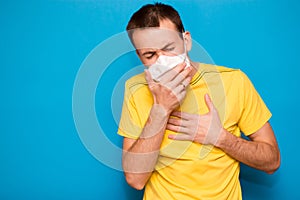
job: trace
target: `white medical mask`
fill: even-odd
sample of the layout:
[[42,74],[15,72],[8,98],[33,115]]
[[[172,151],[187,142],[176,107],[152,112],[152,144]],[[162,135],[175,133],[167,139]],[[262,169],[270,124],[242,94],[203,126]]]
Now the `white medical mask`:
[[153,80],[158,81],[160,80],[161,76],[167,72],[168,71],[172,69],[179,64],[184,62],[186,63],[186,67],[190,66],[190,62],[187,56],[186,51],[186,46],[184,42],[184,53],[176,56],[172,56],[160,55],[154,64],[153,64],[149,67],[149,71],[151,75]]

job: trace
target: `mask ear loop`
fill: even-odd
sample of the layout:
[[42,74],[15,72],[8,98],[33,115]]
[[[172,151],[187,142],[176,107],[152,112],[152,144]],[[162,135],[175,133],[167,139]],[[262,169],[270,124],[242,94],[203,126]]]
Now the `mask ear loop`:
[[186,57],[188,57],[187,54],[186,39],[185,41],[184,33],[182,33],[183,40],[184,44],[184,55],[185,53],[184,62],[188,65],[185,67],[187,67],[191,65],[189,59]]
[[186,43],[184,35],[184,33],[182,33],[182,36],[184,44],[184,54],[187,54],[186,49]]

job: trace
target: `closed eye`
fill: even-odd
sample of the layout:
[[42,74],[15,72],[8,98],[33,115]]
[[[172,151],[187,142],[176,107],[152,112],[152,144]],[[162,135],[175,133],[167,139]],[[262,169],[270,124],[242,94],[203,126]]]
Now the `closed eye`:
[[144,56],[148,59],[150,59],[157,53],[153,52],[146,52],[148,53]]
[[166,51],[172,51],[176,48],[174,47],[170,47],[172,48],[163,49]]

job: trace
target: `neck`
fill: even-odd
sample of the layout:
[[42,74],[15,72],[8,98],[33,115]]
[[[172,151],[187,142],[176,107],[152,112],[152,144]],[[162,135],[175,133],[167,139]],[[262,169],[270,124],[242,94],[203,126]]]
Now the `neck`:
[[191,76],[193,77],[196,73],[198,71],[199,65],[198,63],[193,61],[189,59],[190,61],[190,63],[192,67]]

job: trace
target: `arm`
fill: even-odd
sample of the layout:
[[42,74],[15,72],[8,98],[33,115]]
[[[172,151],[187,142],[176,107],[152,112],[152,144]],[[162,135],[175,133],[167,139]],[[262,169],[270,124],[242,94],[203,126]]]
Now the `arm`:
[[157,105],[152,107],[149,117],[141,135],[137,140],[128,138],[124,138],[123,145],[123,168],[125,172],[126,181],[133,187],[139,190],[143,189],[145,184],[150,177],[155,166],[159,153],[160,146],[164,135],[166,125],[169,115],[159,105]]
[[275,172],[279,168],[280,164],[280,155],[278,146],[271,125],[267,122],[257,131],[249,136],[251,141],[246,140],[235,136],[230,133],[224,129],[222,129],[222,133],[216,145],[216,146],[220,148],[229,155],[239,161],[249,166],[266,172],[270,174]]
[[183,101],[186,91],[182,84],[188,85],[191,79],[189,75],[191,71],[191,68],[184,69],[185,64],[182,64],[165,74],[159,83],[153,81],[148,71],[145,72],[148,85],[153,97],[154,103],[152,107],[147,121],[140,136],[137,140],[134,139],[124,138],[123,147],[123,167],[128,184],[137,189],[142,189],[150,177],[157,161],[159,155],[159,151],[164,135],[164,134],[170,113]]
[[182,140],[188,140],[204,144],[210,144],[221,149],[233,158],[250,166],[268,173],[273,173],[280,167],[280,155],[278,147],[272,128],[268,122],[261,128],[257,131],[249,136],[251,142],[233,135],[222,127],[218,113],[209,96],[205,94],[205,100],[206,104],[209,109],[208,113],[204,115],[200,115],[178,112],[173,112],[172,115],[178,118],[170,118],[167,125],[167,129],[182,133],[178,135],[169,135],[169,139]]

